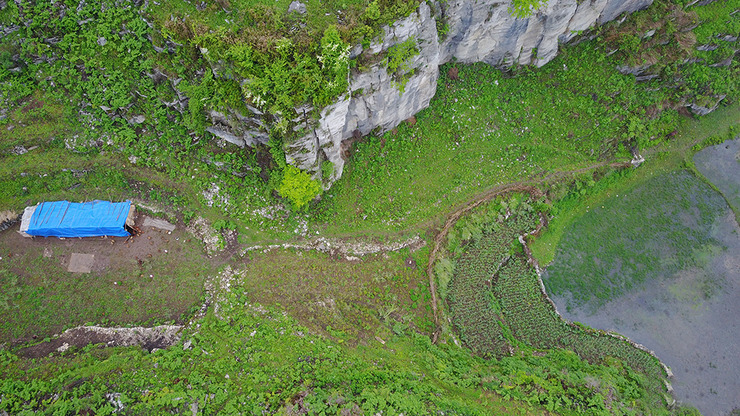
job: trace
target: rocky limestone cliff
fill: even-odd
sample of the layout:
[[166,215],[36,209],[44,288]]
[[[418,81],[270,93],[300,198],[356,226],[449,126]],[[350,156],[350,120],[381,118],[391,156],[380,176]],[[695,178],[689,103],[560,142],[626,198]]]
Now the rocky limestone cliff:
[[440,46],[434,17],[429,6],[423,3],[416,12],[384,29],[384,36],[374,41],[366,51],[356,47],[354,54],[364,53],[364,60],[371,61],[386,52],[392,47],[412,39],[420,52],[408,60],[407,80],[402,94],[396,84],[396,75],[389,74],[385,64],[381,61],[373,64],[366,69],[352,74],[348,92],[331,105],[323,109],[314,129],[308,134],[288,144],[286,150],[286,157],[289,163],[307,171],[320,171],[320,164],[327,160],[334,164],[334,172],[331,178],[323,178],[326,185],[341,177],[344,164],[342,153],[342,141],[358,134],[365,135],[377,127],[382,131],[388,131],[427,106],[436,92],[438,74]]
[[[383,33],[365,50],[359,45],[353,49],[353,57],[362,56],[362,62],[376,62],[352,74],[347,92],[321,111],[318,121],[307,118],[304,109],[297,109],[296,127],[307,134],[284,143],[288,162],[319,177],[324,163],[331,162],[334,170],[330,177],[321,178],[326,187],[341,176],[344,165],[342,146],[344,141],[354,136],[367,134],[376,129],[382,132],[389,130],[428,106],[436,91],[439,66],[453,59],[466,63],[481,62],[504,67],[514,64],[543,66],[557,55],[559,43],[566,42],[588,27],[609,21],[624,13],[630,13],[650,5],[653,0],[550,0],[546,6],[526,18],[516,18],[509,13],[510,0],[451,0],[441,3],[422,3],[414,13],[383,29]],[[267,136],[260,132],[260,124],[254,116],[228,115],[210,114],[215,126],[208,130],[215,135],[242,146],[265,141]],[[407,79],[402,92],[398,86],[399,73],[389,73],[382,58],[393,47],[410,40],[414,42],[419,53],[408,59],[406,72],[401,75]],[[442,40],[437,28],[446,26],[447,30]]]
[[498,66],[506,66],[516,63],[524,65],[534,64],[541,67],[557,55],[558,43],[570,40],[578,33],[595,25],[612,20],[623,13],[630,13],[649,6],[653,0],[551,0],[542,8],[527,18],[515,18],[509,13],[510,1],[487,0],[478,2],[466,0],[448,1],[442,10],[449,26],[448,36],[441,46],[440,63],[444,63],[454,58],[464,63],[483,62]]

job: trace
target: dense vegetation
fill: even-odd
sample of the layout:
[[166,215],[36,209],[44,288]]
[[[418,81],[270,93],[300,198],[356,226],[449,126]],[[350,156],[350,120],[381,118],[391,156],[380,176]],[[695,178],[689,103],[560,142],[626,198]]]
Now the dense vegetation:
[[[299,128],[290,118],[298,105],[311,116],[345,90],[350,67],[349,46],[368,43],[381,26],[413,11],[417,1],[305,1],[307,12],[287,12],[290,1],[219,0],[214,2],[0,1],[0,207],[0,211],[18,212],[23,206],[50,199],[132,198],[154,208],[165,206],[171,220],[185,226],[204,216],[216,231],[219,252],[207,258],[186,240],[174,261],[161,257],[123,265],[68,285],[39,247],[14,257],[16,246],[0,244],[0,410],[15,414],[159,414],[171,412],[212,414],[261,413],[296,414],[503,414],[664,414],[692,411],[665,407],[662,372],[654,358],[621,340],[561,321],[541,293],[537,277],[516,237],[537,227],[541,212],[555,216],[553,235],[569,224],[567,217],[585,202],[629,181],[633,172],[615,170],[639,151],[660,160],[682,160],[691,147],[675,147],[690,104],[699,109],[730,104],[724,118],[736,124],[740,77],[733,44],[723,36],[739,33],[738,0],[721,0],[702,6],[659,0],[652,8],[588,33],[542,69],[515,67],[506,72],[481,64],[443,66],[435,100],[410,123],[355,143],[343,178],[317,200],[320,182],[286,163],[283,146]],[[293,250],[248,251],[251,246],[315,235],[374,236],[382,243],[402,233],[425,234],[425,228],[478,194],[506,184],[541,184],[555,205],[520,196],[495,202],[460,221],[447,239],[448,256],[437,263],[437,284],[452,322],[439,344],[432,345],[431,286],[418,266],[429,261],[429,249],[368,256],[360,260]],[[113,325],[172,322],[189,322],[181,342],[165,350],[75,348],[36,360],[18,357],[14,344],[38,333],[38,342],[64,328],[93,321]],[[214,113],[250,114],[264,112],[261,142],[246,150],[214,137],[206,129]],[[206,297],[199,285],[224,279],[231,276],[204,317],[194,315]],[[402,74],[404,58],[417,52],[410,43],[385,56],[388,67]],[[525,14],[542,5],[541,0],[514,1],[512,12]],[[126,282],[126,292],[111,289],[112,282]],[[551,261],[559,236],[545,252]],[[147,305],[143,313],[130,305]]]
[[[129,414],[155,414],[196,411],[205,414],[275,413],[348,414],[428,414],[440,411],[451,414],[531,413],[517,399],[566,414],[610,414],[608,408],[643,402],[644,377],[617,363],[590,364],[579,359],[575,354],[561,350],[539,353],[525,351],[515,356],[492,361],[479,358],[452,344],[434,346],[425,335],[390,336],[385,346],[365,346],[350,350],[327,338],[310,334],[292,318],[252,303],[240,282],[245,277],[236,274],[228,293],[222,293],[217,314],[212,312],[184,334],[185,343],[149,354],[138,348],[101,350],[93,347],[80,351],[71,351],[32,362],[20,360],[6,351],[0,351],[2,409],[14,414],[30,414],[34,408],[53,414],[71,414],[81,411],[109,414],[123,409]],[[639,410],[620,406],[618,413],[637,414]]]

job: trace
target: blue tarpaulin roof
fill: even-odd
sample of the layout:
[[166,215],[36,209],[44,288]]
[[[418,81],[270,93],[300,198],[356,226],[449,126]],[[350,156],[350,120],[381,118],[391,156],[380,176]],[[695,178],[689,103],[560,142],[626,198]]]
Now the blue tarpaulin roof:
[[130,201],[115,203],[97,200],[92,202],[78,203],[73,203],[66,201],[44,202],[37,206],[30,220],[28,229],[26,233],[33,236],[78,237],[105,236],[130,236],[124,227],[131,205]]

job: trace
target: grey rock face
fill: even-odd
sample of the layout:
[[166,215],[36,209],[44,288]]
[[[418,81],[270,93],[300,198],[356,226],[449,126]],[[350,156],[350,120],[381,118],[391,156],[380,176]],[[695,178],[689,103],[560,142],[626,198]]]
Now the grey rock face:
[[700,102],[694,102],[686,106],[694,113],[699,116],[703,116],[710,113],[716,109],[717,109],[720,103],[726,96],[725,94],[713,97],[706,97]]
[[382,131],[389,130],[427,106],[436,91],[439,61],[439,45],[435,21],[427,4],[423,3],[416,12],[384,29],[384,36],[370,45],[370,52],[374,57],[394,46],[413,38],[420,53],[407,62],[410,69],[406,72],[410,75],[402,93],[393,74],[389,74],[383,62],[372,65],[368,70],[352,75],[348,93],[339,98],[337,102],[323,109],[319,120],[308,134],[289,144],[286,150],[287,161],[302,169],[318,172],[322,163],[327,160],[333,164],[334,171],[330,178],[323,178],[325,183],[332,182],[341,176],[344,164],[340,142],[352,136],[355,129],[364,135],[379,126]]
[[206,128],[207,131],[216,136],[234,144],[240,147],[251,146],[255,146],[259,144],[267,144],[269,138],[264,123],[261,118],[263,114],[258,109],[246,107],[252,114],[246,116],[237,110],[229,108],[227,113],[223,113],[215,110],[211,110],[206,114],[212,125]]
[[454,58],[465,63],[484,62],[498,66],[506,66],[516,63],[524,65],[533,64],[541,67],[557,55],[559,41],[566,42],[585,29],[612,20],[624,12],[630,13],[650,5],[653,0],[551,0],[542,8],[527,18],[517,18],[509,13],[511,2],[507,0],[485,0],[481,1],[461,0],[450,0],[445,7],[445,14],[448,18],[449,32],[446,40],[441,47],[441,64]]
[[291,13],[296,12],[300,14],[305,15],[307,12],[307,8],[305,4],[299,1],[294,1],[289,5],[288,12],[289,13]]
[[[307,120],[298,108],[298,118],[292,121],[307,134],[286,144],[286,158],[289,163],[320,176],[324,162],[332,162],[334,172],[327,178],[321,178],[326,187],[339,178],[343,172],[342,142],[358,132],[364,135],[376,129],[382,132],[388,131],[426,107],[435,93],[440,65],[454,59],[465,63],[482,62],[504,67],[515,64],[543,66],[557,55],[559,43],[569,41],[582,31],[615,18],[625,12],[630,13],[650,5],[653,0],[551,0],[541,9],[526,18],[517,18],[509,13],[511,0],[449,0],[443,3],[432,3],[436,14],[426,1],[410,16],[384,28],[383,34],[365,50],[359,45],[352,49],[352,56],[366,55],[380,57],[392,47],[413,38],[420,53],[409,59],[404,92],[399,91],[397,74],[389,74],[382,60],[363,71],[352,74],[347,92],[334,103],[322,109],[318,120]],[[228,115],[210,113],[214,126],[207,129],[213,134],[240,146],[267,143],[267,128],[261,120],[262,113],[247,118],[237,113]],[[436,22],[443,14],[448,30],[443,41],[439,39]],[[298,5],[290,7],[300,12]]]

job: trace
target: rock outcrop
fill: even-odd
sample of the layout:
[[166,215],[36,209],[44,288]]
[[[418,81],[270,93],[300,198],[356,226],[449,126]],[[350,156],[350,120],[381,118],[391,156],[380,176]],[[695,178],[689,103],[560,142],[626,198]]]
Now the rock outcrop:
[[554,58],[557,54],[559,42],[568,41],[582,31],[599,24],[612,20],[623,13],[630,13],[650,5],[653,0],[626,0],[622,1],[606,0],[551,0],[541,9],[526,18],[517,18],[511,15],[509,11],[511,2],[490,0],[477,2],[466,0],[449,1],[443,8],[449,29],[448,35],[441,47],[441,64],[454,58],[465,63],[484,62],[497,66],[508,66],[516,63],[524,65],[532,64],[542,66]]
[[[653,0],[551,0],[541,9],[526,18],[517,18],[510,13],[511,0],[450,0],[431,4],[424,2],[409,16],[383,28],[383,33],[364,50],[359,44],[353,50],[353,56],[361,56],[363,62],[372,62],[365,69],[352,74],[347,92],[334,103],[322,109],[318,121],[305,117],[302,109],[297,109],[298,117],[294,120],[308,133],[285,144],[286,158],[289,163],[320,176],[328,169],[322,169],[323,163],[332,162],[333,173],[322,180],[326,187],[341,176],[344,164],[342,142],[358,134],[365,135],[374,130],[382,132],[390,130],[419,111],[427,107],[436,90],[439,66],[453,59],[463,63],[483,62],[503,68],[514,64],[543,66],[557,55],[559,43],[568,41],[585,29],[611,20],[624,13],[630,13],[650,5]],[[221,120],[216,127],[210,128],[211,133],[242,146],[265,141],[267,135],[255,136],[259,126],[254,117],[249,118],[248,127],[240,127],[239,118],[211,114],[211,120]],[[393,47],[410,40],[415,42],[418,54],[408,58],[405,74],[389,73],[382,57]],[[446,27],[445,37],[441,37],[437,27]],[[399,88],[399,76],[404,77],[404,88]]]
[[[364,135],[377,128],[384,132],[391,129],[420,110],[427,107],[436,90],[440,60],[439,53],[440,47],[435,20],[430,7],[423,2],[418,10],[409,16],[384,29],[384,36],[375,40],[363,54],[366,61],[380,61],[371,65],[365,70],[352,74],[348,92],[331,105],[323,109],[314,129],[308,134],[288,144],[286,154],[288,162],[308,171],[321,171],[320,166],[324,161],[330,161],[335,169],[331,178],[323,178],[325,185],[341,177],[344,164],[340,143],[357,132]],[[408,78],[401,93],[398,86],[398,74],[390,74],[382,60],[378,58],[392,47],[412,39],[420,53],[408,59],[406,73],[401,75]]]

